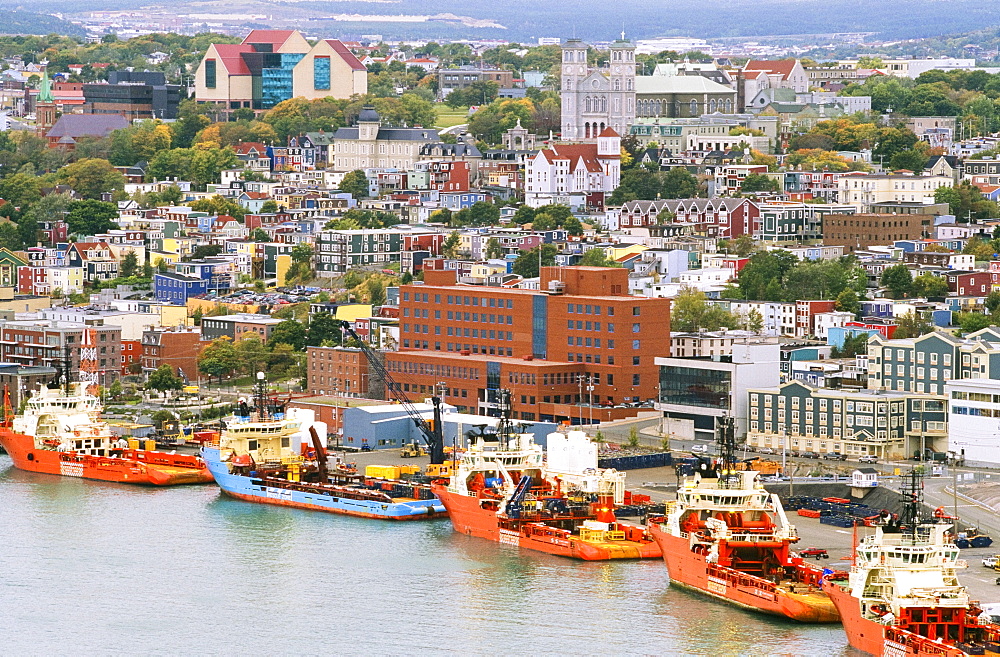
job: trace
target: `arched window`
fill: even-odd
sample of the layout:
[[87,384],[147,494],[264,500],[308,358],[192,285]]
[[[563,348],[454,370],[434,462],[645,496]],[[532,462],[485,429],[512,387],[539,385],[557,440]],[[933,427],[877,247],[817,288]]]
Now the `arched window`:
[[586,96],[585,99],[585,111],[588,112],[588,113],[592,111],[592,100],[590,96]]
[[698,104],[696,100],[691,100],[690,103],[690,113],[693,117],[694,116],[698,114]]
[[627,78],[627,90],[632,92],[633,88],[633,81],[630,77],[628,80]]
[[621,80],[616,78],[614,81],[614,90],[616,91],[620,91],[621,89]]
[[732,113],[732,100],[730,99],[726,99],[725,104],[725,112],[728,113]]
[[716,99],[711,99],[709,105],[709,109],[710,113],[714,113],[716,110]]
[[[600,132],[594,135],[596,138],[597,134],[603,133],[603,132],[605,129],[606,125],[602,122],[601,124],[600,122]],[[595,126],[595,132],[596,130],[596,124]]]

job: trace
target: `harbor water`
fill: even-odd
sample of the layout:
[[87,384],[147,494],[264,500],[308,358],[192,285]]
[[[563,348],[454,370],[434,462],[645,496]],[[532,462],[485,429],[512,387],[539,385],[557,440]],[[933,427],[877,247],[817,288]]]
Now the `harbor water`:
[[505,654],[853,655],[840,625],[806,626],[746,612],[670,587],[663,561],[583,563],[454,534],[448,520],[397,523],[359,519],[230,500],[213,485],[152,489],[15,471],[7,455],[0,455],[0,654],[412,654],[440,653]]

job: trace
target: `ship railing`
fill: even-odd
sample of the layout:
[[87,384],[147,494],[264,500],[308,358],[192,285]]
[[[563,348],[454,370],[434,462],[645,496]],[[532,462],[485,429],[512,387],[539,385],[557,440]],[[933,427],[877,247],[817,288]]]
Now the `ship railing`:
[[727,538],[727,541],[732,542],[772,542],[778,538],[772,533],[764,534],[735,533],[730,532]]

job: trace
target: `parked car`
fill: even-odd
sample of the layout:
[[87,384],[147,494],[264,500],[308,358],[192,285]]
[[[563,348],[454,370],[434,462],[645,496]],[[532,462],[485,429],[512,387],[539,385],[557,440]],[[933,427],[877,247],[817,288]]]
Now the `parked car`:
[[823,455],[823,458],[829,460],[837,460],[846,461],[847,459],[846,455],[842,454],[839,452],[828,452]]
[[810,451],[805,451],[800,453],[800,457],[807,458],[818,459],[821,457],[818,453]]
[[776,454],[776,450],[773,448],[767,447],[763,447],[757,451],[761,454],[771,455]]
[[704,444],[693,444],[690,451],[694,453],[703,454],[708,452],[708,446]]
[[830,557],[826,549],[811,547],[806,549],[798,551],[801,557],[814,557],[818,560]]
[[996,555],[984,557],[982,563],[984,567],[991,568],[995,568],[1000,558]]
[[877,456],[872,455],[865,455],[858,458],[859,462],[863,463],[867,463],[874,464],[878,462]]

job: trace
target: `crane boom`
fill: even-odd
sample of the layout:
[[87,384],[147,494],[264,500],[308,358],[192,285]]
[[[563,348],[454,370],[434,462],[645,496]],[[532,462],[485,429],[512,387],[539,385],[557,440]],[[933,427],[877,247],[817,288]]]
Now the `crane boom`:
[[433,422],[429,423],[415,407],[408,397],[404,394],[400,385],[392,376],[376,353],[354,330],[348,321],[342,321],[341,325],[344,331],[352,338],[357,341],[361,350],[365,355],[370,366],[378,377],[384,382],[387,393],[402,406],[421,433],[428,447],[431,464],[444,464],[444,443],[441,426],[440,397],[436,394],[431,397],[433,408]]

